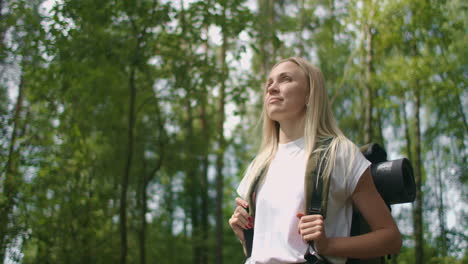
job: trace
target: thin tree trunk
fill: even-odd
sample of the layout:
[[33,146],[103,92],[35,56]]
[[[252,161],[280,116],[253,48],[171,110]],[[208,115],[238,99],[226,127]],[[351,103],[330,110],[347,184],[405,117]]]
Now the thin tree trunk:
[[167,245],[168,249],[168,254],[169,264],[176,264],[175,244],[174,246],[175,241],[173,237],[173,231],[174,207],[174,197],[172,189],[172,176],[170,175],[171,178],[167,187],[166,194],[167,194],[165,202],[167,206],[168,216],[169,225],[167,229],[168,241]]
[[140,192],[140,222],[141,224],[139,234],[139,248],[140,260],[140,264],[146,264],[146,230],[147,224],[146,220],[147,204],[147,192],[146,192],[148,184],[149,181],[147,181],[145,176],[143,176]]
[[305,47],[303,36],[303,32],[305,25],[305,5],[304,0],[299,0],[299,27],[297,33],[298,46],[299,50],[299,55],[300,57],[304,57],[306,55],[305,52]]
[[401,111],[404,123],[405,136],[406,142],[406,150],[408,159],[411,161],[413,160],[412,149],[412,144],[410,131],[409,127],[410,127],[406,113],[406,100],[403,96],[402,100],[403,104],[402,105],[402,109]]
[[[444,193],[444,186],[442,180],[442,173],[440,168],[445,166],[443,164],[434,162],[434,170],[437,182],[438,190],[437,189],[438,197],[438,215],[439,219],[440,239],[440,251],[442,256],[445,257],[447,256],[447,236],[445,220],[445,208],[443,195]],[[438,152],[434,151],[434,160],[442,160],[442,154]]]
[[[200,191],[201,193],[201,235],[202,239],[201,254],[201,264],[208,264],[208,253],[209,223],[208,224],[209,211],[208,210],[210,201],[208,195],[209,184],[208,179],[208,173],[209,161],[208,157],[210,146],[211,139],[206,110],[207,106],[207,102],[208,94],[206,84],[202,84],[202,97],[201,102],[200,113],[202,132],[206,139],[207,144],[205,144],[205,148],[203,154],[202,166],[201,185]],[[209,65],[209,48],[208,37],[204,44],[205,48],[205,61],[206,65]],[[208,25],[205,29],[208,36]],[[208,0],[208,5],[209,7],[212,1]]]
[[[414,141],[414,173],[416,189],[416,196],[412,211],[413,217],[414,236],[415,244],[415,264],[424,264],[423,232],[422,205],[423,205],[422,182],[422,174],[421,151],[420,112],[421,105],[420,82],[416,79],[414,83],[413,91],[415,112],[414,133],[415,138]],[[412,56],[417,57],[419,53],[415,42],[412,42],[411,48]]]
[[133,153],[135,113],[135,101],[136,97],[135,76],[135,66],[133,64],[130,72],[129,85],[130,94],[129,103],[128,121],[127,140],[127,157],[121,184],[120,210],[119,214],[120,222],[119,222],[121,242],[121,247],[120,264],[126,264],[127,260],[127,194],[129,181],[132,162]]
[[[227,75],[226,55],[227,49],[227,32],[226,25],[223,25],[222,32],[222,41],[221,57],[222,79],[219,96],[218,111],[219,111],[218,126],[218,149],[216,165],[216,170],[217,172],[216,179],[216,243],[215,264],[223,264],[222,254],[223,244],[223,213],[222,209],[223,201],[223,192],[224,182],[223,177],[224,157],[225,147],[224,130],[225,108],[225,90]],[[223,21],[226,21],[226,5],[223,8]]]
[[415,157],[414,161],[416,192],[416,200],[413,204],[413,222],[414,228],[415,250],[415,254],[416,264],[424,264],[423,239],[423,231],[422,208],[423,201],[422,186],[422,175],[421,152],[421,147],[420,143],[421,139],[420,130],[420,92],[419,81],[416,81],[414,89],[415,105],[415,119],[414,130],[415,134],[414,149],[415,150],[414,157]]
[[14,110],[13,117],[10,123],[13,123],[13,128],[11,136],[6,164],[4,171],[5,171],[5,177],[3,181],[3,192],[2,203],[0,203],[0,261],[4,262],[7,245],[10,239],[9,238],[8,226],[10,222],[11,214],[16,203],[16,198],[18,191],[19,176],[17,171],[19,164],[19,147],[16,146],[18,133],[20,125],[25,91],[24,78],[21,74],[18,94]]
[[[272,44],[271,45],[270,50],[271,48],[271,57],[269,57],[267,66],[266,70],[267,70],[266,74],[269,71],[275,62],[277,58],[277,49],[274,44],[275,32],[274,30],[270,30],[268,43]],[[268,7],[269,15],[268,13],[269,18],[268,19],[269,23],[268,27],[275,28],[276,25],[275,20],[275,1],[277,0],[268,0]]]
[[[266,46],[267,41],[266,38],[265,34],[260,34],[259,40],[260,58],[260,72],[262,79],[266,76],[268,68],[268,60],[266,54],[267,47]],[[269,9],[268,8],[267,4],[268,4],[267,0],[260,0],[258,1],[259,11],[259,16],[260,26],[259,31],[263,28],[265,24],[263,21],[266,21],[267,14],[265,10]]]
[[[463,121],[463,126],[466,132],[467,130],[468,132],[468,126],[465,114],[464,113],[463,105],[459,95],[457,94],[455,98],[456,98],[456,102],[458,106],[458,111]],[[462,160],[462,164],[467,164],[467,159],[468,155],[461,155]],[[462,140],[460,142],[461,146],[460,149],[464,150],[465,148],[465,142],[466,141]]]
[[[262,79],[267,77],[266,76],[273,65],[273,61],[276,60],[276,48],[273,43],[275,35],[275,11],[274,7],[275,3],[275,0],[258,0],[259,11],[259,20],[260,20],[258,29],[261,33],[259,38],[260,62],[260,75]],[[271,28],[266,33],[262,32],[266,28]]]
[[190,199],[190,214],[192,222],[192,236],[193,264],[199,264],[201,256],[200,245],[200,241],[199,209],[198,195],[199,191],[199,185],[198,175],[196,167],[196,153],[193,152],[192,144],[195,140],[193,129],[193,120],[194,120],[192,111],[190,89],[187,89],[186,110],[188,114],[187,121],[187,139],[186,144],[189,148],[187,152],[190,153],[187,158],[189,159],[188,164],[187,176],[186,180],[188,184],[188,189],[187,189]]
[[[92,251],[92,242],[91,244],[92,238],[89,236],[81,235],[81,249],[83,253],[81,253],[81,259],[82,263],[92,263],[93,254]],[[92,222],[92,213],[93,189],[91,188],[87,190],[86,205],[86,209],[84,218],[84,222],[80,225],[83,230],[89,230],[90,226]],[[95,186],[93,183],[93,178],[88,175],[85,179],[87,180],[86,186]],[[74,256],[68,253],[69,257]],[[73,262],[70,259],[69,263]]]
[[[2,0],[0,0],[0,19],[3,19],[3,12],[1,12],[2,10],[4,1]],[[3,36],[3,31],[2,34]]]
[[[208,264],[208,249],[209,229],[209,225],[208,218],[209,214],[208,210],[210,201],[208,195],[208,170],[209,164],[208,155],[207,151],[204,155],[202,163],[202,172],[201,195],[202,202],[201,203],[201,224],[202,230],[201,235],[202,239],[201,256],[201,264]],[[207,125],[204,125],[203,130],[207,129]],[[206,116],[204,116],[203,122],[206,122]]]
[[373,139],[372,123],[373,119],[372,120],[373,102],[373,93],[371,84],[372,62],[373,58],[372,57],[372,38],[371,27],[367,22],[364,26],[365,40],[366,44],[365,45],[366,52],[365,63],[365,75],[364,90],[364,94],[366,102],[365,111],[365,127],[364,142],[367,143],[371,142]]
[[140,221],[141,225],[139,235],[139,246],[140,260],[140,264],[146,264],[146,239],[147,227],[146,214],[148,211],[148,195],[147,191],[149,184],[156,174],[160,169],[162,164],[163,156],[162,151],[161,153],[156,166],[149,174],[149,175],[143,178],[143,182],[141,187],[140,200],[139,205],[140,203]]
[[[191,68],[189,57],[183,65],[184,68],[183,73],[185,74],[180,81],[186,90],[185,107],[187,113],[186,128],[186,144],[189,154],[187,157],[186,178],[185,182],[186,186],[185,190],[189,198],[188,202],[189,206],[188,210],[190,215],[192,230],[192,244],[191,242],[193,258],[192,257],[193,264],[199,264],[201,259],[200,232],[200,220],[199,199],[198,194],[200,190],[199,185],[200,182],[198,178],[199,176],[197,170],[197,154],[192,147],[195,140],[196,140],[194,130],[194,119],[191,103],[195,93],[193,91],[195,88],[190,81],[189,69]],[[181,10],[180,21],[182,29],[182,33],[185,37],[187,24],[185,14],[185,10],[183,1],[180,1],[181,5]],[[187,48],[187,52],[191,57],[192,51],[192,45],[190,41],[187,41],[183,43]]]
[[384,149],[385,147],[383,133],[382,119],[381,110],[377,109],[376,108],[377,112],[377,118],[376,118],[378,133],[378,142]]
[[146,177],[145,174],[142,178],[142,185],[140,191],[140,219],[141,225],[139,237],[140,264],[146,264],[146,239],[147,227],[146,214],[148,210],[148,196],[147,192],[149,184],[154,178],[157,172],[161,169],[164,157],[165,151],[165,146],[166,134],[164,129],[164,125],[162,115],[159,104],[159,101],[155,95],[156,100],[155,104],[157,112],[156,115],[157,115],[159,135],[158,143],[159,151],[159,157],[154,168],[150,172]]
[[[1,26],[0,27],[0,52],[4,53],[4,49],[5,43],[4,41],[5,37],[5,33],[7,30],[6,24],[8,23],[3,22]],[[4,1],[2,0],[0,0],[0,21],[4,21],[5,20],[4,13],[3,15],[2,9],[3,11]],[[2,63],[5,57],[5,55],[4,54],[0,54],[0,60]]]

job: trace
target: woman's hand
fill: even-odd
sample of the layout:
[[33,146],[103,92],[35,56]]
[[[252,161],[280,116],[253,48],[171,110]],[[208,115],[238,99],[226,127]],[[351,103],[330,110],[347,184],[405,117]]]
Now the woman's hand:
[[399,252],[401,245],[401,236],[387,206],[376,189],[369,169],[367,169],[361,177],[351,197],[355,207],[359,210],[370,227],[372,231],[368,233],[356,236],[346,237],[335,237],[327,238],[323,223],[323,217],[316,215],[304,216],[304,214],[296,215],[300,219],[298,227],[302,237],[306,241],[314,240],[314,246],[318,254],[329,256],[335,256],[360,259],[380,257],[389,254],[394,254]]
[[298,226],[298,231],[301,236],[303,240],[307,242],[314,241],[314,247],[318,254],[322,254],[327,251],[328,243],[328,239],[326,236],[325,231],[324,220],[321,215],[304,215],[302,212],[296,215],[300,220]]
[[248,203],[239,197],[235,199],[237,207],[235,209],[233,214],[229,220],[229,224],[233,230],[236,236],[240,239],[243,244],[245,240],[243,230],[253,228],[253,220],[249,215],[246,210],[247,207],[248,209]]

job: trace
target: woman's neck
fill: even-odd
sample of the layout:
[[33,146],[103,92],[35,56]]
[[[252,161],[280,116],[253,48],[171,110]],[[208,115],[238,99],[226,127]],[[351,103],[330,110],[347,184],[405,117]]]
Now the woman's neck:
[[280,123],[279,134],[279,142],[280,144],[284,144],[298,139],[304,136],[304,131],[305,121],[304,117],[303,117],[298,120],[290,120],[278,122]]

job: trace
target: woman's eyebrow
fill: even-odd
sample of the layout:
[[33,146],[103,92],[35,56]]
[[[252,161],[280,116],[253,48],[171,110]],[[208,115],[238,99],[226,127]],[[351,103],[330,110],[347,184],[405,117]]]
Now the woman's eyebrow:
[[[293,75],[289,72],[282,72],[276,76],[279,76],[281,79],[281,77],[285,77],[286,76],[290,77]],[[267,82],[272,81],[273,78],[271,76],[267,78]]]
[[283,72],[279,74],[279,77],[283,77],[288,76],[289,77],[293,75],[289,72]]

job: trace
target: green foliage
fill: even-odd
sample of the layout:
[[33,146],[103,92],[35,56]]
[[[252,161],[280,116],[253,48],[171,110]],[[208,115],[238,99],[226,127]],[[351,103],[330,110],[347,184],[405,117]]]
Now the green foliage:
[[[370,101],[364,96],[366,84],[373,91],[372,139],[386,146],[392,156],[415,157],[415,91],[421,94],[421,149],[424,195],[436,197],[426,200],[422,211],[436,220],[425,220],[424,260],[428,263],[467,263],[466,238],[466,209],[457,212],[457,225],[447,226],[447,213],[455,202],[440,194],[441,189],[460,198],[459,204],[466,204],[467,165],[466,77],[466,3],[462,1],[435,1],[409,0],[387,1],[283,1],[261,0],[252,8],[253,1],[238,0],[180,1],[153,1],[77,0],[56,2],[46,11],[44,1],[3,1],[0,25],[0,210],[9,222],[1,231],[0,250],[5,249],[8,255],[5,263],[118,263],[121,250],[119,225],[120,221],[122,178],[129,153],[133,154],[129,174],[127,206],[128,263],[144,263],[141,253],[145,248],[146,263],[215,263],[216,234],[214,229],[216,216],[216,155],[224,153],[224,178],[222,211],[224,242],[222,255],[225,263],[242,263],[244,258],[240,244],[227,224],[234,207],[235,189],[258,146],[262,87],[269,70],[276,61],[286,56],[304,56],[323,71],[335,114],[344,133],[358,144],[364,144],[365,107]],[[415,263],[415,256],[411,234],[405,234],[405,244],[395,263]],[[220,90],[223,86],[226,90],[224,133],[226,146],[219,146]],[[370,74],[366,76],[365,28],[370,27],[372,41]],[[129,128],[131,90],[135,95],[134,127]],[[401,212],[398,223],[408,229],[409,221]],[[21,83],[24,89],[22,102],[17,96]],[[445,242],[447,246],[446,254],[439,247]],[[429,228],[429,221],[438,224]],[[223,68],[223,53],[227,63]]]

